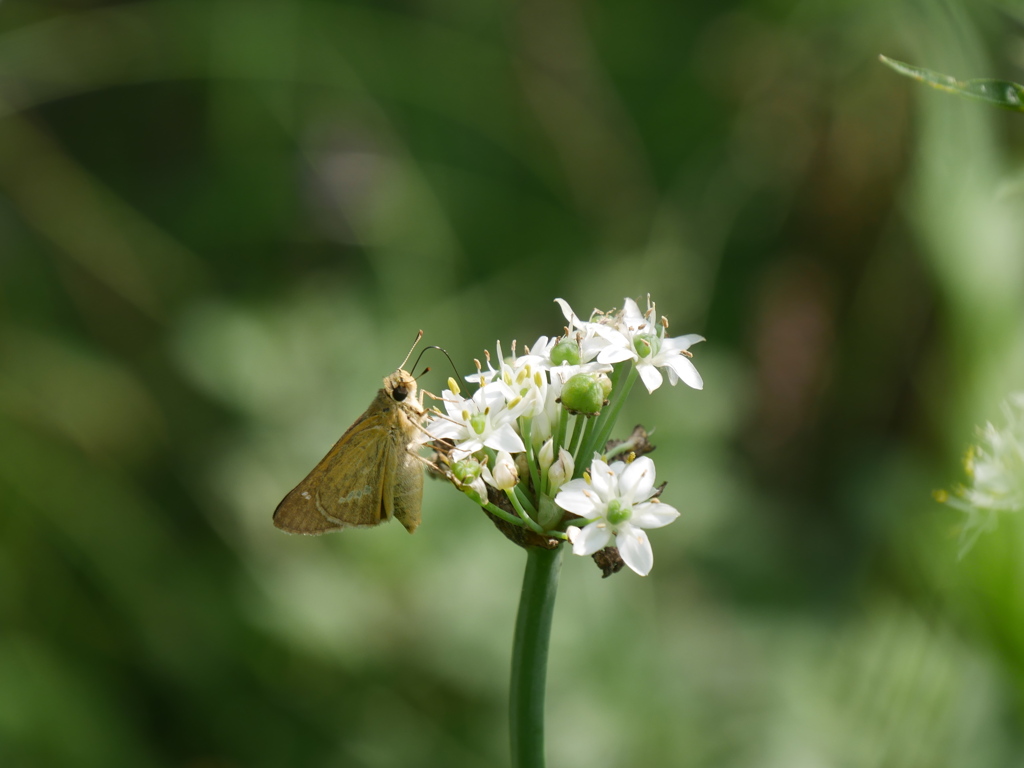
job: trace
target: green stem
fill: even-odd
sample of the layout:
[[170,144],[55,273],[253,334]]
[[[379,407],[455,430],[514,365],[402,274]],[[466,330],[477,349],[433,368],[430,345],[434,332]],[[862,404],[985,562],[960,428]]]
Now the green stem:
[[638,376],[638,371],[635,366],[631,366],[625,382],[617,396],[609,406],[608,419],[601,427],[601,431],[597,436],[592,449],[595,452],[602,452],[605,445],[610,437],[614,425],[629,393]]
[[[576,463],[574,478],[582,477],[584,471],[589,469],[594,452],[600,452],[607,440],[607,436],[602,439],[600,435],[609,435],[627,394],[635,378],[636,372],[631,362],[627,361],[614,367],[611,377],[612,385],[611,402],[602,411],[592,429],[588,431],[578,451],[575,455]],[[620,386],[624,373],[629,368],[629,373],[625,386]]]
[[493,514],[507,522],[519,527],[525,527],[523,520],[515,516],[508,513],[490,502],[488,502],[482,506]]
[[510,687],[511,768],[544,768],[544,707],[547,661],[551,625],[562,555],[562,545],[552,550],[536,547],[529,548],[515,630]]
[[524,524],[525,524],[537,533],[541,533],[543,530],[538,523],[536,523],[525,509],[520,498],[517,494],[515,488],[505,489],[506,495]]
[[[593,443],[595,427],[600,421],[600,417],[588,417],[586,427],[580,448]],[[588,467],[590,462],[585,460],[590,457],[583,457],[581,452],[574,454],[574,458],[577,464],[586,463]]]
[[569,452],[573,455],[579,447],[579,442],[581,438],[585,424],[589,422],[589,419],[581,414],[577,414],[573,416],[574,423],[573,430],[568,447]]
[[543,494],[543,489],[539,472],[537,452],[534,447],[532,441],[532,418],[522,418],[520,422],[526,450],[531,482],[534,492],[535,500],[539,500]]

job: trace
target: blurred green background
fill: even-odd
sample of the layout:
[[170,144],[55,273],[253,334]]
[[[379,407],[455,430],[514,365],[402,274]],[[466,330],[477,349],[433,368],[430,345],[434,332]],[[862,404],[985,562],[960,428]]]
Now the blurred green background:
[[[583,313],[651,293],[676,332],[706,335],[694,358],[707,386],[636,394],[619,426],[656,428],[658,474],[682,519],[652,536],[657,564],[647,580],[626,572],[604,581],[588,559],[567,559],[556,613],[549,684],[551,765],[753,768],[1018,766],[1024,763],[1024,524],[1010,516],[957,561],[958,514],[929,495],[962,479],[959,455],[1009,392],[1024,385],[1024,118],[925,89],[878,64],[878,53],[959,76],[1024,80],[1024,7],[1020,3],[787,0],[580,2],[224,0],[6,0],[0,4],[0,765],[7,767],[505,766],[505,701],[512,629],[524,556],[450,486],[427,483],[423,525],[413,538],[397,525],[315,539],[285,536],[270,525],[273,508],[366,406],[421,328],[467,371],[486,346],[560,332],[559,296]],[[439,357],[424,386],[438,392],[451,372]]]

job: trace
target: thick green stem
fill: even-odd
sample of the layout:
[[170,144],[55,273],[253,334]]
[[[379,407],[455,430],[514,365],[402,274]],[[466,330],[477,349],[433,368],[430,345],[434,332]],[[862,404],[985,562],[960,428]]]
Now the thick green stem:
[[547,661],[551,625],[562,555],[562,545],[552,550],[536,547],[529,548],[515,630],[510,691],[511,768],[543,768],[545,764],[544,749],[544,707]]

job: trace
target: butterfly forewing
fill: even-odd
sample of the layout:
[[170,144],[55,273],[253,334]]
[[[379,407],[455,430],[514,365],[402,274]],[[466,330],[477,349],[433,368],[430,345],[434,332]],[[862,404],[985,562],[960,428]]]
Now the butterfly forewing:
[[422,492],[422,470],[416,456],[408,450],[422,417],[422,406],[413,398],[393,399],[396,385],[406,386],[414,395],[416,382],[404,371],[399,370],[389,377],[368,410],[353,424],[302,482],[285,497],[274,513],[274,526],[291,533],[319,534],[351,527],[370,527],[378,525],[395,516],[411,533],[419,523]]

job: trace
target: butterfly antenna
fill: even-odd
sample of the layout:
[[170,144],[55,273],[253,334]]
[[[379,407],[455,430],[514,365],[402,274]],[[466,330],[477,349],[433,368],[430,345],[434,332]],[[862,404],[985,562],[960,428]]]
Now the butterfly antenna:
[[410,357],[415,348],[418,344],[422,337],[424,332],[421,330],[419,330],[418,334],[413,344],[399,368],[404,369],[406,363]]
[[[417,366],[423,354],[429,349],[436,349],[442,352],[451,364],[457,378],[460,376],[458,370],[448,352],[442,347],[435,345],[424,347],[413,366],[413,370]],[[419,375],[421,376],[431,369],[427,368]]]

